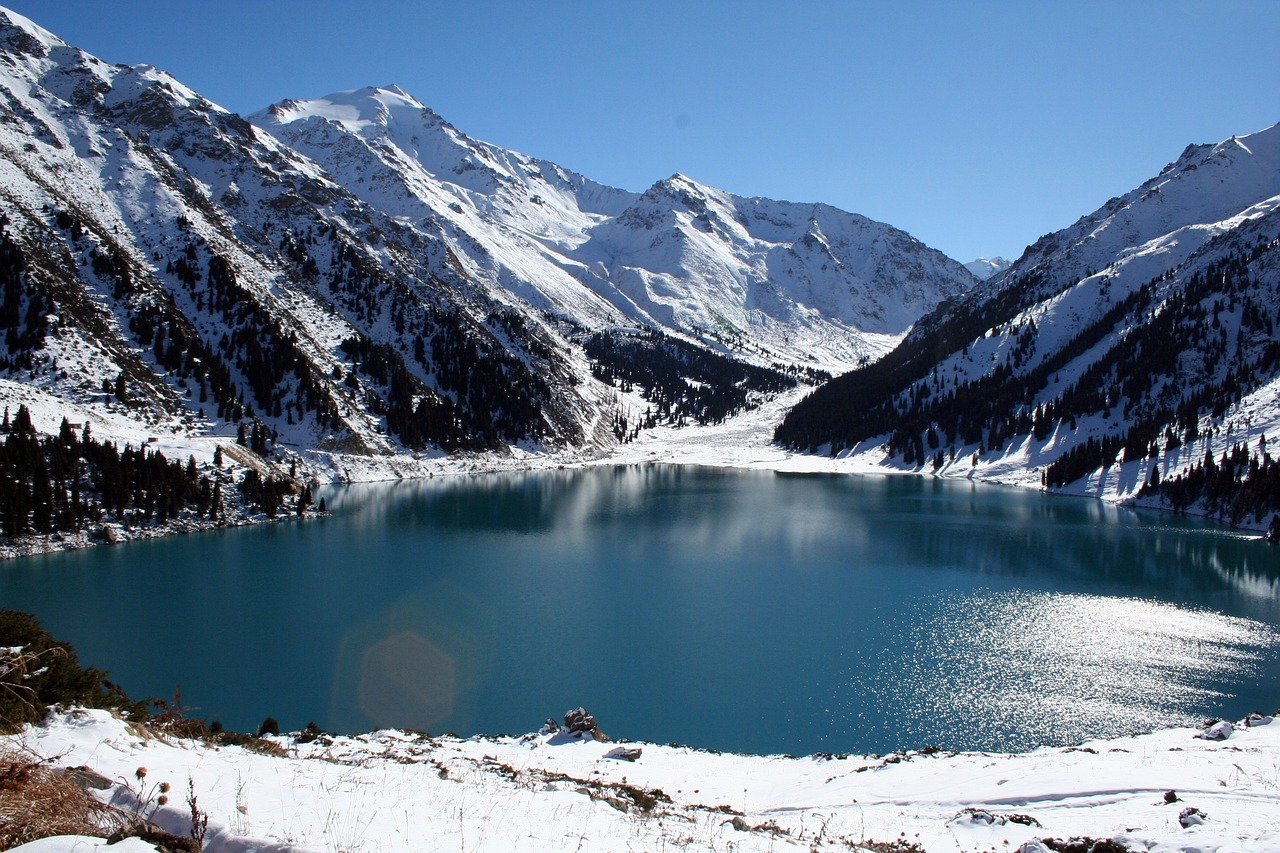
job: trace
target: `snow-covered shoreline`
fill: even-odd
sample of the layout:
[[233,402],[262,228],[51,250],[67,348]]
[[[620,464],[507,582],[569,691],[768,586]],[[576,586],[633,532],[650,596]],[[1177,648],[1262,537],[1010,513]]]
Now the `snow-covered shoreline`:
[[[508,455],[441,456],[419,460],[396,457],[374,458],[311,454],[307,457],[318,477],[334,483],[374,482],[394,479],[579,467],[648,464],[693,465],[793,473],[928,477],[1043,492],[1038,469],[1028,464],[1029,447],[1015,444],[1001,453],[983,455],[975,466],[966,454],[936,471],[886,460],[880,442],[871,442],[835,456],[796,452],[772,443],[773,430],[790,408],[812,388],[801,388],[770,399],[754,410],[741,413],[717,425],[660,426],[639,435],[634,441],[605,450],[592,449],[553,453],[514,452]],[[1157,500],[1135,496],[1149,476],[1150,459],[1116,465],[1104,471],[1102,479],[1092,477],[1070,487],[1052,490],[1050,494],[1095,499],[1111,504],[1168,512]],[[1266,411],[1252,411],[1251,429],[1244,433],[1225,433],[1181,455],[1182,466],[1161,471],[1166,476],[1201,459],[1206,449],[1217,455],[1229,450],[1234,442],[1280,430],[1280,405],[1266,407]],[[1246,518],[1236,530],[1263,532],[1270,519],[1257,522]],[[1198,515],[1192,508],[1183,514]]]
[[[304,520],[291,515],[280,515],[272,519],[261,513],[253,514],[238,512],[217,522],[206,519],[182,518],[161,525],[127,528],[118,524],[105,525],[102,530],[110,532],[103,536],[86,530],[51,534],[28,534],[9,540],[0,547],[0,561],[107,545],[121,544],[176,535],[214,531],[267,523],[286,523]],[[318,514],[312,511],[307,517],[313,517]]]
[[[1280,850],[1280,723],[1238,730],[1225,742],[1197,740],[1193,729],[1170,729],[1139,736],[1015,754],[910,752],[885,757],[819,756],[801,758],[723,754],[684,747],[555,739],[550,736],[439,738],[401,731],[297,741],[287,736],[272,740],[288,757],[176,739],[90,711],[56,714],[46,727],[31,727],[11,741],[66,766],[87,765],[118,783],[108,796],[126,809],[137,805],[136,767],[182,791],[189,775],[211,820],[207,849],[236,851],[302,849],[418,850],[695,849],[718,850],[849,849],[863,842],[919,845],[867,849],[910,851],[1048,850],[1035,839],[1113,838],[1135,850]],[[517,450],[505,455],[363,457],[304,452],[298,465],[322,482],[362,482],[609,465],[700,465],[796,473],[922,476],[922,471],[885,465],[873,449],[836,458],[792,453],[771,443],[773,425],[797,396],[792,393],[716,426],[655,429],[613,450],[550,454]],[[1025,488],[1040,488],[987,461],[975,468],[966,462],[963,478],[956,467],[935,476]],[[210,456],[220,438],[162,436],[166,452]],[[154,817],[168,829],[184,835],[190,811],[170,803]],[[1177,817],[1188,806],[1209,814],[1204,824],[1182,827]],[[642,751],[634,763],[605,755],[618,747]],[[1116,504],[1129,497],[1118,493],[1092,495]],[[1178,803],[1163,803],[1168,790],[1177,791]]]
[[[172,833],[187,834],[191,812],[184,802],[160,807],[145,793],[164,781],[184,792],[189,777],[209,822],[206,850],[658,850],[669,846],[695,850],[855,849],[864,842],[917,844],[879,849],[942,851],[1043,850],[1037,839],[1088,836],[1147,851],[1280,850],[1280,723],[1257,717],[1250,728],[1238,724],[1222,742],[1195,738],[1198,730],[1184,728],[1017,754],[913,752],[877,757],[819,755],[799,758],[712,753],[674,745],[601,742],[560,733],[460,739],[397,731],[298,740],[292,736],[270,737],[276,756],[238,746],[217,746],[176,738],[94,711],[62,711],[6,740],[69,767],[86,766],[115,782],[99,796],[123,808],[139,808]],[[1206,816],[1201,824],[1178,819],[1190,807]],[[640,751],[633,761],[615,757],[621,749]],[[136,768],[147,767],[145,785],[135,781]]]
[[[634,441],[610,448],[592,447],[550,452],[513,448],[504,453],[357,456],[307,449],[293,456],[306,476],[333,485],[595,466],[650,464],[694,465],[794,473],[929,477],[1041,491],[1037,469],[1026,467],[1026,448],[1016,447],[973,465],[960,458],[936,471],[886,462],[878,444],[833,456],[793,452],[772,442],[772,430],[785,413],[808,389],[802,389],[778,396],[719,424],[680,427],[661,426],[640,434]],[[219,523],[181,519],[162,526],[117,530],[113,540],[81,534],[30,535],[0,547],[0,560],[181,533],[197,532],[271,521],[265,516],[240,514]],[[175,433],[149,437],[144,426],[107,422],[96,428],[96,435],[135,445],[147,443],[174,458],[192,457],[206,465],[218,445],[233,445],[233,436]],[[1092,479],[1052,494],[1093,498],[1112,503],[1168,512],[1156,500],[1135,498],[1137,489],[1146,480],[1148,460],[1114,466],[1103,481]],[[36,427],[46,433],[55,433],[62,414],[48,406],[34,405],[31,395],[22,401],[31,406]],[[1269,519],[1255,523],[1249,518],[1238,529],[1261,532]],[[1209,448],[1219,453],[1231,446],[1229,434]],[[1253,430],[1260,435],[1277,424],[1262,419]],[[1204,456],[1201,452],[1185,454],[1188,461]]]

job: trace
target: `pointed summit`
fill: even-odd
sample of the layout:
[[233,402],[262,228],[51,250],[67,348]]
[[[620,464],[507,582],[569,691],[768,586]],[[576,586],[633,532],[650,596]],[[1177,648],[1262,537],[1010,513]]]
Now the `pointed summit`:
[[711,200],[720,200],[723,204],[731,205],[730,196],[721,190],[699,182],[682,173],[676,172],[669,177],[656,182],[642,194],[642,199],[661,207],[676,205],[689,209],[696,213],[702,212]]
[[691,185],[696,186],[692,181],[682,174],[677,172],[666,178],[660,179],[651,184],[646,193],[665,194],[678,191]]
[[375,88],[374,91],[384,92],[403,97],[412,100],[416,103],[417,101],[410,93],[397,84],[392,83]]

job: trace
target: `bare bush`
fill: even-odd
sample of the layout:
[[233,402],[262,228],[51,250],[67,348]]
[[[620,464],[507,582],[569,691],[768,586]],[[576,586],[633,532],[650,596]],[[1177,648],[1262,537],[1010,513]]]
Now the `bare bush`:
[[54,767],[32,755],[8,748],[0,752],[0,849],[7,849],[31,841],[55,835],[83,835],[105,837],[125,826],[133,816],[97,801],[79,784],[71,773]]

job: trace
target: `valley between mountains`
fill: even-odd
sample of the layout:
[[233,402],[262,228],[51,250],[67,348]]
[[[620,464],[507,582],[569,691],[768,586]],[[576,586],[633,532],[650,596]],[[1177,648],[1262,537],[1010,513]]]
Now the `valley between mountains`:
[[[1201,515],[1250,533],[1208,532],[1222,541],[1280,534],[1280,124],[1176,152],[1144,182],[1037,240],[1015,258],[952,259],[900,229],[830,205],[737,195],[679,172],[627,190],[469,135],[394,83],[330,93],[287,92],[248,115],[232,113],[159,68],[102,60],[0,7],[0,559],[326,513],[331,484],[585,466],[660,464],[961,479]],[[1103,547],[1079,533],[1104,527],[1098,512],[1064,526],[1015,506],[998,525],[977,511],[948,528],[949,505],[923,514],[912,496],[879,505],[851,490],[825,509],[800,490],[717,518],[706,484],[687,487],[694,500],[646,503],[652,517],[690,523],[644,531],[624,512],[670,484],[581,491],[568,508],[607,523],[540,540],[556,499],[512,479],[508,502],[464,495],[436,526],[406,511],[407,540],[327,519],[284,534],[339,530],[342,544],[234,556],[137,559],[127,547],[13,562],[6,602],[102,638],[113,620],[130,633],[111,650],[151,675],[163,671],[156,648],[175,650],[193,680],[234,679],[211,692],[262,703],[249,671],[280,689],[281,720],[326,713],[299,685],[359,708],[380,730],[346,735],[265,718],[257,736],[189,715],[179,689],[154,717],[22,612],[1,610],[0,718],[0,845],[26,851],[551,849],[1172,851],[1280,849],[1280,713],[1206,714],[1267,680],[1277,645],[1275,553],[1261,542],[1211,543],[1183,564],[1183,526]],[[591,671],[611,680],[596,698],[616,702],[627,690],[687,721],[735,717],[754,733],[806,733],[795,706],[846,739],[917,718],[973,740],[873,754],[756,755],[608,737],[580,706],[525,736],[422,731],[483,695],[533,728],[553,707],[499,691]],[[1046,708],[1112,727],[1096,738],[1040,725],[1031,741],[1009,740],[1020,719],[1044,722]],[[58,574],[59,559],[122,555],[120,574]],[[57,789],[81,810],[76,824],[31,819]],[[755,476],[776,486],[914,482]],[[14,581],[34,565],[36,604],[28,609]],[[640,467],[568,476],[708,473]],[[549,667],[494,664],[499,646]],[[761,551],[776,539],[795,551],[788,565]],[[512,574],[470,572],[471,557]],[[946,618],[958,598],[974,619]],[[220,611],[212,585],[236,597]],[[979,527],[997,542],[980,553]]]
[[0,12],[0,399],[5,409],[4,533],[8,555],[313,512],[317,484],[585,463],[676,462],[812,471],[901,472],[999,482],[1209,514],[1242,526],[1267,530],[1280,506],[1280,474],[1266,447],[1279,437],[1280,127],[1188,149],[1147,182],[1028,247],[1017,260],[981,259],[964,266],[894,227],[825,205],[736,196],[676,173],[639,193],[603,185],[562,166],[473,139],[394,84],[276,102],[247,117],[228,112],[155,67],[110,65],[12,12]]

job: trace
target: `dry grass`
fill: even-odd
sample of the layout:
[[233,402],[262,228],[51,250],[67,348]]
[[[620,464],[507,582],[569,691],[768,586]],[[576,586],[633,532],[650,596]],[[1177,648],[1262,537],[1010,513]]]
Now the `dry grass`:
[[902,839],[891,841],[859,841],[856,848],[871,853],[928,853],[919,844]]
[[203,737],[205,743],[216,746],[224,745],[231,746],[239,746],[248,751],[264,755],[278,757],[286,757],[290,755],[289,751],[275,741],[249,734],[230,732],[221,732],[217,734],[209,734]]
[[26,683],[33,676],[47,671],[49,664],[66,658],[68,654],[65,649],[58,647],[49,648],[39,652],[28,652],[19,647],[0,649],[0,732],[17,731],[24,723],[37,721],[40,716],[37,691]]
[[0,851],[25,843],[52,835],[75,834],[105,837],[129,823],[129,816],[94,799],[66,772],[50,766],[30,755],[5,748],[0,753]]

